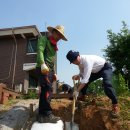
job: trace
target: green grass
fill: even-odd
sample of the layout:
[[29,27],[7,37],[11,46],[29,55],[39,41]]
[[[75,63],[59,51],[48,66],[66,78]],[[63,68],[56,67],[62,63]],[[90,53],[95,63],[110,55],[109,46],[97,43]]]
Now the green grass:
[[128,128],[128,121],[130,121],[130,97],[129,100],[127,96],[125,97],[119,97],[119,101],[120,113],[120,121],[122,122],[122,126],[121,126],[123,130],[129,130],[130,128],[129,126]]
[[31,90],[27,93],[29,94],[24,95],[26,94],[22,95],[22,97],[20,98],[25,99],[38,99],[38,95],[35,91]]

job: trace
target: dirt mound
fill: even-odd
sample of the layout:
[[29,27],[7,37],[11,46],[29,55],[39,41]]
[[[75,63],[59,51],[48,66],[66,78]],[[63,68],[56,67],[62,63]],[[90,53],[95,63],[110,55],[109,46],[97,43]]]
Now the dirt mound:
[[[75,117],[75,121],[78,125],[79,123],[79,129],[82,130],[130,130],[130,98],[127,99],[123,97],[121,98],[119,98],[120,116],[118,119],[114,119],[110,116],[111,108],[111,101],[105,96],[99,97],[99,96],[95,98],[93,97],[88,98],[87,97],[85,102],[81,102],[77,101],[76,104],[77,110],[76,108]],[[71,120],[72,102],[72,100],[64,99],[52,99],[51,104],[51,105],[53,109],[54,115],[61,117],[61,119],[65,122],[70,122]],[[1,116],[6,112],[15,106],[23,106],[29,108],[30,104],[35,104],[36,109],[38,106],[38,99],[32,100],[20,100],[16,102],[12,102],[12,105],[9,104],[9,106],[5,105],[0,106],[0,116]],[[36,117],[37,111],[32,118],[31,116],[27,122],[27,129],[25,130],[29,130],[32,124],[36,119]],[[91,100],[94,98],[95,100],[96,101]]]
[[[79,129],[82,130],[122,130],[120,129],[120,125],[117,118],[113,120],[110,116],[110,110],[111,109],[100,106],[99,107],[96,103],[90,102],[77,102],[76,107],[77,105],[77,108],[75,114],[75,121],[78,125],[79,123]],[[53,100],[52,103],[52,107],[55,115],[60,116],[63,121],[71,121],[71,117],[72,101],[64,99],[59,99],[57,100]]]

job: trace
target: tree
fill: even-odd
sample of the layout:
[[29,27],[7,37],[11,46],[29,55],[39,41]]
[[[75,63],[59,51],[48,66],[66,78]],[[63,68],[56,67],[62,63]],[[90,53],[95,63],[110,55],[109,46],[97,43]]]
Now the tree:
[[[118,74],[120,73],[124,65],[125,65],[129,73],[130,73],[130,32],[126,23],[123,20],[122,25],[123,23],[122,28],[119,33],[116,33],[118,34],[112,32],[112,30],[107,30],[108,35],[107,36],[110,43],[111,44],[106,46],[108,47],[105,49],[104,48],[105,55],[104,55],[106,58],[107,59],[111,62],[112,62],[113,65],[115,69],[115,73]],[[129,76],[128,78],[130,81],[130,76],[128,75]]]

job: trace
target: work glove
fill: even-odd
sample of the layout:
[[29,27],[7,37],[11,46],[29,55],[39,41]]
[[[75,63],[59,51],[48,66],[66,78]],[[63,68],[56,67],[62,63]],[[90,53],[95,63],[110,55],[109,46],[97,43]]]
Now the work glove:
[[74,91],[73,94],[73,95],[77,101],[77,98],[79,94],[79,92],[78,91]]
[[44,74],[48,74],[49,73],[49,69],[45,63],[44,62],[41,66],[41,73]]

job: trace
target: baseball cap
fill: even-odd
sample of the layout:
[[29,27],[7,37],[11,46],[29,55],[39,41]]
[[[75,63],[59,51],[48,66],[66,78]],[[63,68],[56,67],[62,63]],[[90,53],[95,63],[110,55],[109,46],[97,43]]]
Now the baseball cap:
[[70,62],[71,63],[72,63],[76,60],[79,55],[79,53],[80,52],[71,50],[67,53],[66,57]]

